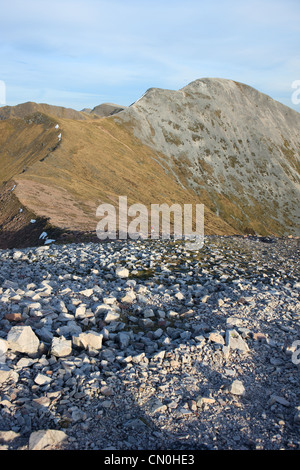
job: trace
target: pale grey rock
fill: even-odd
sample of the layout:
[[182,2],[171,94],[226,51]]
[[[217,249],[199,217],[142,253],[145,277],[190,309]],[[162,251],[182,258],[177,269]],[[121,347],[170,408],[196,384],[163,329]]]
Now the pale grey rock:
[[234,317],[230,317],[226,319],[226,325],[228,329],[234,329],[234,327],[237,327],[242,325],[242,320],[239,318]]
[[155,316],[153,309],[149,308],[143,310],[143,314],[144,318],[150,318]]
[[30,367],[38,361],[38,359],[34,359],[26,357],[23,357],[17,362],[16,367],[17,369],[21,369],[25,368]]
[[31,433],[29,440],[29,450],[49,450],[53,449],[58,448],[69,439],[67,435],[64,431],[49,429],[47,430],[41,430]]
[[245,395],[245,388],[243,384],[240,380],[234,380],[230,386],[229,388],[229,392],[234,395],[242,396]]
[[1,338],[0,339],[0,364],[3,363],[5,363],[6,359],[6,354],[8,349],[8,345],[6,340]]
[[106,305],[113,305],[116,301],[117,299],[113,296],[109,297],[104,297],[103,299],[103,303]]
[[13,326],[10,330],[7,337],[8,348],[12,350],[12,351],[30,354],[34,354],[38,352],[40,342],[38,338],[30,326]]
[[51,345],[51,354],[57,357],[62,357],[69,356],[72,352],[72,342],[71,340],[67,340],[64,336],[59,336],[61,337],[53,337]]
[[[253,218],[253,205],[249,203],[249,198],[258,207],[261,214],[260,223],[267,232],[275,217],[282,233],[299,235],[299,175],[290,157],[298,161],[300,114],[247,85],[230,80],[218,78],[202,78],[192,82],[180,90],[166,90],[158,88],[151,88],[135,103],[113,118],[120,124],[133,126],[135,136],[157,153],[157,162],[172,175],[183,188],[191,187],[201,196],[201,191],[205,190],[210,196],[217,211],[221,205],[220,194],[230,200],[234,199],[236,205],[244,214],[243,221]],[[176,164],[184,156],[189,172],[188,182],[184,181],[181,172]],[[224,216],[230,225],[240,223],[240,216],[235,223],[230,212]],[[287,225],[284,218],[287,212],[291,223]]]
[[[76,308],[75,317],[77,319],[84,319],[86,316],[86,306],[84,305],[80,305],[80,306]],[[72,319],[72,317],[69,318]]]
[[124,278],[128,278],[129,274],[129,270],[127,268],[121,267],[117,267],[115,271],[115,273],[117,277],[122,279]]
[[80,294],[86,297],[91,297],[93,294],[93,289],[86,289],[81,291],[80,290]]
[[134,291],[130,291],[128,292],[121,298],[121,302],[126,303],[132,303],[136,298],[136,293],[135,295]]
[[163,404],[160,400],[157,399],[152,402],[150,412],[153,414],[158,413],[162,413],[166,411],[167,410],[167,406]]
[[38,385],[42,386],[48,384],[52,382],[52,378],[49,376],[45,375],[41,373],[38,373],[34,380],[34,382]]
[[90,331],[80,333],[79,335],[75,336],[72,337],[73,344],[78,347],[80,347],[86,349],[92,348],[93,349],[98,350],[102,348],[102,345],[103,335],[95,331],[90,330]]
[[21,435],[22,434],[9,430],[11,431],[0,431],[0,443],[11,443],[15,440],[19,438]]
[[226,330],[226,334],[225,338],[226,344],[231,350],[238,350],[244,353],[248,352],[249,348],[246,342],[245,341],[236,330]]
[[183,293],[181,292],[177,292],[175,295],[175,297],[179,300],[183,300],[185,297]]
[[130,341],[131,337],[129,333],[124,332],[120,332],[118,335],[118,338],[121,350],[122,349],[126,349],[130,343]]
[[105,315],[104,320],[107,323],[113,322],[117,321],[120,317],[119,313],[112,311],[110,312],[109,312]]
[[11,376],[11,370],[8,366],[4,364],[0,364],[0,383],[3,383],[7,381]]
[[225,342],[224,338],[220,333],[216,332],[211,332],[208,337],[208,338],[211,342],[223,345],[225,344]]

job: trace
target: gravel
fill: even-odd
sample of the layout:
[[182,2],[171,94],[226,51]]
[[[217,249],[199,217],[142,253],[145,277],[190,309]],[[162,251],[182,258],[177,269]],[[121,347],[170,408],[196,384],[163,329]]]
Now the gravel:
[[209,236],[200,251],[187,251],[183,241],[158,240],[118,241],[99,243],[59,245],[0,251],[0,449],[20,450],[57,448],[71,450],[167,450],[276,449],[299,450],[300,446],[300,355],[299,240],[289,238],[236,237]]

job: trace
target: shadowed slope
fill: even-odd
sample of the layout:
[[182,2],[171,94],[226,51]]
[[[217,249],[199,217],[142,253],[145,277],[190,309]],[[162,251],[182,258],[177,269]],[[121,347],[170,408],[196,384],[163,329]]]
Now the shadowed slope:
[[[115,123],[110,117],[99,121],[82,122],[70,120],[60,120],[62,139],[60,146],[44,160],[36,162],[25,172],[15,178],[17,183],[16,194],[22,203],[40,216],[49,218],[51,223],[57,226],[74,230],[95,230],[97,224],[96,209],[100,203],[108,202],[117,206],[119,196],[127,196],[129,205],[136,203],[144,204],[149,208],[151,203],[183,204],[188,203],[194,204],[203,202],[193,191],[181,188],[172,174],[167,175],[163,167],[157,160],[156,154],[148,147],[141,144],[139,140]],[[208,210],[206,216],[206,230],[218,233],[235,233],[237,232]]]

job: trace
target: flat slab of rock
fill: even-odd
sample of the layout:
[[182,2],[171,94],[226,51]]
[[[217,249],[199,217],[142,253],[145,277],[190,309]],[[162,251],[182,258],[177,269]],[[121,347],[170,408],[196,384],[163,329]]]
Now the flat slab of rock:
[[51,350],[51,354],[57,357],[64,357],[70,355],[72,352],[72,344],[71,340],[68,340],[63,337],[55,337],[52,339]]
[[81,347],[85,349],[92,348],[98,350],[102,348],[102,343],[103,335],[94,331],[88,331],[90,332],[85,332],[81,333],[77,336],[72,336],[73,344],[79,347]]
[[29,450],[44,450],[51,449],[55,448],[60,445],[67,440],[67,436],[65,432],[58,430],[54,430],[50,429],[48,430],[41,430],[34,432],[30,435],[29,442]]
[[234,350],[238,350],[242,352],[248,352],[249,348],[247,344],[237,331],[233,329],[231,331],[231,329],[226,331],[225,341],[227,346],[231,349]]

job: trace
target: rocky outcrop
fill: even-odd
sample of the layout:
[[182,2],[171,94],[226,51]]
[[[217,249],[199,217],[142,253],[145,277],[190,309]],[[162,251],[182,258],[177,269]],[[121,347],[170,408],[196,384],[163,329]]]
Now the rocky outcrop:
[[195,81],[178,91],[150,88],[144,96],[115,118],[120,123],[129,127],[139,139],[157,152],[157,158],[168,172],[175,174],[182,185],[194,189],[203,199],[208,206],[237,229],[264,234],[299,234],[300,162],[300,114],[266,95],[248,86],[231,80],[219,79],[201,79]]

